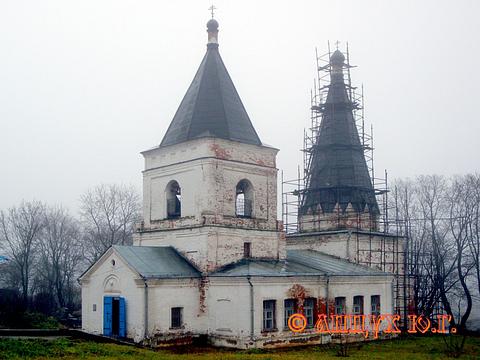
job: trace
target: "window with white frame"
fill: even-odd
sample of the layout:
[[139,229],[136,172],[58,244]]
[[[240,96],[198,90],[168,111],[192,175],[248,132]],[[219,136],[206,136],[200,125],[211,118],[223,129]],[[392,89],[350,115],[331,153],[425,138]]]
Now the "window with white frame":
[[276,311],[275,310],[276,301],[274,300],[267,300],[263,301],[263,331],[272,331],[276,329],[275,316]]
[[295,313],[295,309],[296,303],[295,299],[285,299],[284,302],[284,327],[287,328],[288,326],[288,319]]
[[335,297],[335,315],[343,315],[345,314],[346,306],[346,298],[344,297]]
[[364,314],[364,297],[362,296],[354,296],[353,301],[353,315],[360,315]]
[[313,327],[314,325],[315,299],[313,298],[306,298],[304,302],[304,315],[307,321],[306,327]]
[[371,298],[371,314],[376,316],[380,315],[381,308],[380,299],[380,295],[372,295]]

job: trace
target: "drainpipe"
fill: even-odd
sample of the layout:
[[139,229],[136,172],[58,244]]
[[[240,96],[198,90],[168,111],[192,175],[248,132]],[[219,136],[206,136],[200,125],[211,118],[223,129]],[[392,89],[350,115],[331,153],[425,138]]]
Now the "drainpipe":
[[148,336],[148,286],[147,281],[144,277],[143,279],[144,283],[144,338],[145,340]]
[[251,281],[251,277],[249,276],[247,276],[247,280],[250,286],[250,338],[253,342],[254,336],[254,290],[253,285]]
[[395,278],[393,278],[391,284],[391,313],[394,314],[395,314],[395,305],[394,300],[395,302],[394,295],[394,286]]
[[328,274],[326,276],[327,281],[326,282],[326,314],[328,320],[329,318],[329,282],[330,278]]
[[[352,232],[351,230],[348,230],[347,248],[346,252],[347,251],[346,255],[348,256],[346,256],[349,261],[350,261],[350,243]],[[360,259],[357,259],[357,264],[359,260]]]

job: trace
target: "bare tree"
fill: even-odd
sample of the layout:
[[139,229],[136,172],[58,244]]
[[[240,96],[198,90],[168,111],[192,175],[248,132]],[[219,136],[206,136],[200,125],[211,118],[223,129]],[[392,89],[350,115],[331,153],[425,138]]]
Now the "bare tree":
[[470,290],[467,284],[467,278],[473,267],[469,251],[469,231],[470,225],[473,219],[475,204],[472,200],[473,196],[471,188],[466,177],[458,177],[453,180],[449,190],[449,220],[450,232],[453,238],[456,261],[457,276],[461,286],[457,289],[457,295],[460,304],[464,298],[466,301],[466,306],[461,308],[464,308],[463,315],[459,309],[459,327],[460,331],[466,330],[466,324],[472,308],[472,298]]
[[472,286],[473,272],[478,283],[480,276],[479,261],[480,245],[479,234],[480,178],[476,175],[449,178],[434,175],[430,176],[420,176],[413,180],[396,180],[394,202],[397,217],[401,219],[400,234],[408,237],[408,272],[413,280],[412,287],[413,303],[416,313],[435,318],[435,312],[445,312],[452,317],[452,325],[459,324],[459,331],[465,330],[467,321],[473,307]]
[[454,270],[456,261],[454,248],[448,240],[447,235],[449,230],[448,225],[445,220],[446,216],[447,183],[444,177],[433,175],[431,176],[420,176],[418,179],[419,203],[422,210],[422,221],[428,236],[431,241],[432,250],[431,254],[432,264],[434,289],[438,291],[438,295],[441,301],[443,309],[452,317],[452,325],[455,325],[453,312],[448,295],[449,291],[456,284],[452,274]]
[[86,255],[91,263],[95,262],[111,245],[130,245],[132,242],[132,236],[134,229],[134,223],[139,219],[140,209],[140,197],[137,191],[132,187],[122,186],[112,184],[108,185],[100,185],[90,190],[81,197],[81,217],[84,227],[84,235],[86,247]]
[[38,270],[37,278],[40,285],[48,293],[54,296],[57,307],[61,307],[72,306],[76,275],[79,275],[79,265],[83,260],[83,253],[79,225],[75,219],[69,215],[67,211],[61,207],[50,207],[46,209],[44,219],[44,226],[39,244],[38,265]]
[[39,236],[43,227],[43,219],[45,206],[42,203],[33,201],[34,202],[23,202],[17,207],[13,207],[4,212],[0,210],[0,237],[1,245],[7,253],[12,264],[11,269],[16,273],[12,276],[18,278],[20,282],[20,288],[24,304],[28,307],[28,299],[31,287],[32,267],[35,260],[35,251],[39,241]]
[[469,189],[470,199],[472,208],[471,209],[471,220],[468,224],[468,243],[470,250],[478,291],[479,296],[480,294],[480,174],[466,175],[466,182]]
[[399,233],[407,238],[407,245],[408,243],[406,268],[411,284],[411,296],[410,311],[427,316],[431,316],[434,311],[435,306],[439,300],[438,292],[435,284],[435,280],[432,251],[432,245],[430,233],[428,225],[424,216],[424,209],[420,201],[421,195],[418,178],[414,180],[408,179],[395,181],[395,189],[394,196],[392,200],[396,209],[396,215],[399,220]]

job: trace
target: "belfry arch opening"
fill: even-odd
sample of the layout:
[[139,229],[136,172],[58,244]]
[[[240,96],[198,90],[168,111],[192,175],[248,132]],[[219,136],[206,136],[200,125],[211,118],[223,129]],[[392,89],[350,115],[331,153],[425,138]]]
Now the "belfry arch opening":
[[166,191],[167,213],[167,218],[172,219],[181,217],[181,204],[182,200],[181,189],[177,181],[171,181],[167,186]]
[[236,216],[239,217],[249,218],[253,217],[253,187],[249,181],[244,179],[237,184],[236,189],[236,201],[235,205],[236,209]]

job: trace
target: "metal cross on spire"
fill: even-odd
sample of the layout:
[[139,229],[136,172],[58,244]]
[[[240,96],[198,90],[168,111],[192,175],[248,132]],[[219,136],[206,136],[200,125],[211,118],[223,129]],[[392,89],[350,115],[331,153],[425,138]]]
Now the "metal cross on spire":
[[214,17],[214,12],[217,8],[212,4],[210,8],[207,10],[209,10],[211,11],[211,15],[213,19]]
[[337,51],[339,48],[340,41],[336,40],[338,41],[335,42],[336,46]]

